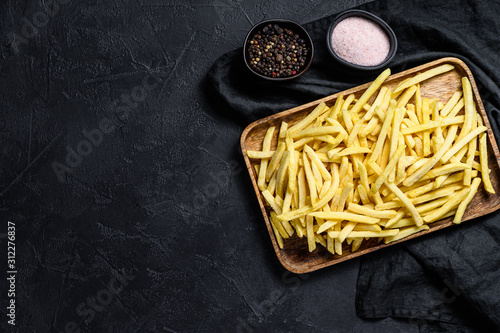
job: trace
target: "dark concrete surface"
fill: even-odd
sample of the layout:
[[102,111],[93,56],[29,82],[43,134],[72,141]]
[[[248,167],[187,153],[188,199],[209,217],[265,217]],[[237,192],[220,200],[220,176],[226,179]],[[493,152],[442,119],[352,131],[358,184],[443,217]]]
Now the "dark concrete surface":
[[[221,55],[240,46],[250,26],[264,19],[278,17],[305,23],[360,4],[363,0],[323,1],[299,0],[235,1],[231,0],[193,1],[92,1],[60,0],[58,5],[51,1],[3,1],[0,5],[1,38],[0,53],[0,199],[0,232],[2,280],[1,285],[1,332],[416,332],[416,325],[388,318],[378,321],[363,321],[355,316],[354,299],[359,260],[355,260],[300,277],[286,271],[277,261],[238,149],[241,127],[210,106],[201,84],[211,64]],[[15,297],[8,296],[6,247],[8,221],[15,223]],[[6,308],[15,299],[15,326],[9,325]]]

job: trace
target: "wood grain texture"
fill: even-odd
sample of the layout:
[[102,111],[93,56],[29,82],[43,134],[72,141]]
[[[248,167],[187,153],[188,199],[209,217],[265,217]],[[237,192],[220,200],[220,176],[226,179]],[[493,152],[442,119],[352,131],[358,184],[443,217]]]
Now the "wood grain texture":
[[[358,99],[371,83],[367,83],[344,91],[273,115],[254,122],[243,131],[241,138],[241,146],[248,171],[277,257],[285,268],[295,273],[306,273],[339,263],[353,258],[451,226],[460,227],[453,224],[451,217],[437,221],[429,225],[430,229],[407,237],[401,240],[388,244],[378,243],[374,238],[363,242],[359,250],[352,254],[350,246],[345,243],[342,250],[342,255],[332,254],[323,247],[318,247],[314,252],[309,252],[306,238],[299,238],[295,235],[288,239],[284,239],[284,249],[279,249],[269,219],[270,208],[266,204],[257,186],[257,177],[254,167],[260,161],[248,159],[246,150],[261,150],[264,136],[268,126],[277,126],[271,146],[272,151],[276,148],[279,126],[283,120],[291,126],[301,120],[321,102],[325,102],[327,106],[332,106],[338,96],[354,94]],[[392,75],[383,84],[392,89],[404,79],[446,63],[454,65],[455,69],[451,71],[432,78],[421,83],[421,97],[438,98],[445,104],[456,90],[461,90],[461,77],[467,76],[470,80],[477,108],[487,126],[490,176],[496,194],[492,195],[486,192],[481,185],[479,191],[469,205],[463,217],[462,222],[470,220],[490,213],[500,208],[500,170],[499,165],[500,153],[474,79],[470,70],[463,61],[456,58],[444,58]],[[374,95],[367,103],[374,102]]]

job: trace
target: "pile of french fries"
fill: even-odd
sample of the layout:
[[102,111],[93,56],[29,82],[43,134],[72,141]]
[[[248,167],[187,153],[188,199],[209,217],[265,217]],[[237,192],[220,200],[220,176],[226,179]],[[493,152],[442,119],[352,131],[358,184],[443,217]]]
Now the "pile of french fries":
[[[314,251],[319,243],[333,254],[342,255],[343,242],[350,244],[352,253],[359,249],[363,241],[374,238],[389,243],[429,228],[428,224],[454,214],[454,223],[460,223],[466,208],[476,193],[482,179],[484,188],[488,193],[495,193],[489,177],[486,128],[473,100],[471,85],[467,77],[462,77],[462,90],[455,92],[445,104],[438,100],[421,97],[420,82],[453,69],[453,65],[445,64],[414,76],[399,83],[393,90],[383,85],[390,73],[390,69],[385,70],[357,100],[354,95],[339,96],[331,108],[322,102],[307,116],[291,127],[285,122],[281,123],[275,150],[270,150],[276,127],[267,128],[261,151],[245,151],[250,159],[260,159],[260,164],[255,164],[258,186],[266,203],[270,206],[270,220],[278,245],[283,249],[283,241],[296,233],[300,237],[307,237],[309,251]],[[373,95],[374,99],[371,105],[367,103]]]

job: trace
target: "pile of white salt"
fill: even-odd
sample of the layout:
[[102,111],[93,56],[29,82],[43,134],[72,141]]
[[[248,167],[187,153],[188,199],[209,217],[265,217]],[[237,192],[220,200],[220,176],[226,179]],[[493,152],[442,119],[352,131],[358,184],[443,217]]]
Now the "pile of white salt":
[[388,56],[390,49],[390,42],[388,37],[384,30],[377,24],[367,19],[360,17],[349,17],[338,23],[332,32],[331,41],[332,46],[336,54],[341,58],[351,63],[363,66],[374,66],[383,62]]

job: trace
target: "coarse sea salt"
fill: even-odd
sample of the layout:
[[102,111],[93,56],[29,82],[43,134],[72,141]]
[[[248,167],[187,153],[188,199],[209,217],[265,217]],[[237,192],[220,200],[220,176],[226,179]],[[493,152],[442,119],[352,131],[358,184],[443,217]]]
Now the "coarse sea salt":
[[332,33],[331,40],[332,47],[337,55],[348,62],[363,66],[375,66],[383,62],[388,56],[390,49],[390,42],[388,37],[384,30],[377,24],[370,20],[360,17],[350,17],[343,20],[336,25]]

